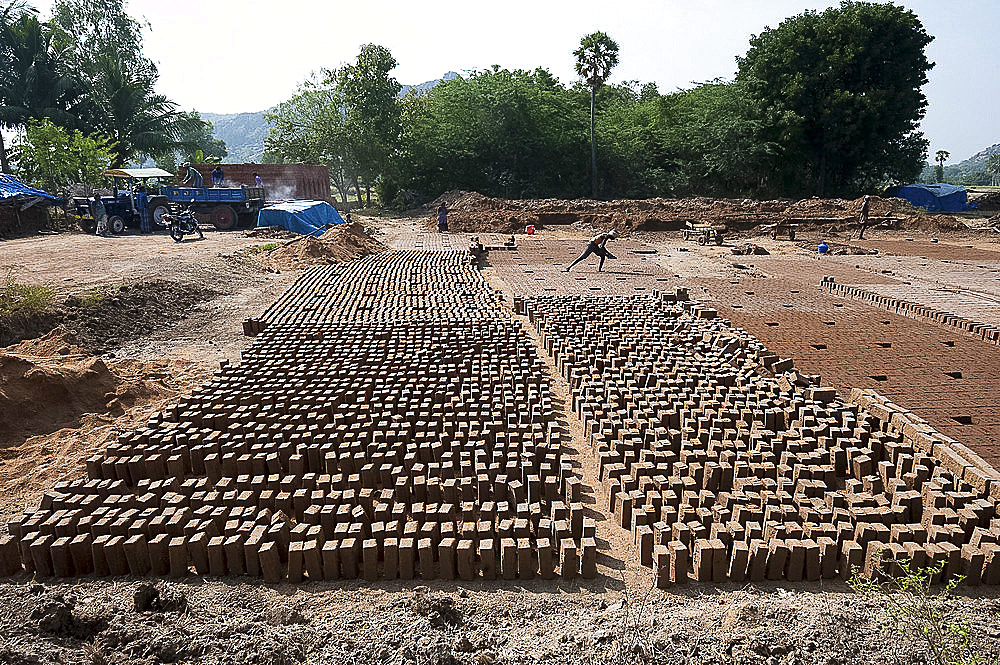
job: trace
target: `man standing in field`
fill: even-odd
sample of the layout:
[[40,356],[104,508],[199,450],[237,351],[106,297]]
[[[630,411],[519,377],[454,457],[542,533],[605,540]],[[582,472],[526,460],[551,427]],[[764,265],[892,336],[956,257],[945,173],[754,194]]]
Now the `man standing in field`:
[[96,194],[93,196],[92,211],[93,217],[96,222],[96,234],[103,237],[107,237],[107,224],[108,220],[106,208],[101,199],[100,195]]
[[859,230],[858,239],[863,241],[863,234],[868,223],[869,219],[870,201],[870,196],[865,194],[859,213]]
[[437,210],[437,226],[439,232],[448,232],[448,227],[447,218],[448,210],[446,205],[443,201]]

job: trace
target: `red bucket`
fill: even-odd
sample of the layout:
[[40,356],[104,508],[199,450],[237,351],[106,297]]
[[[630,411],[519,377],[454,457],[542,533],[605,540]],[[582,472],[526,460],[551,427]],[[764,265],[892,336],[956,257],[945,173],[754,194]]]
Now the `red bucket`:
[[535,232],[535,226],[530,224],[525,227],[525,233],[528,235],[533,235]]

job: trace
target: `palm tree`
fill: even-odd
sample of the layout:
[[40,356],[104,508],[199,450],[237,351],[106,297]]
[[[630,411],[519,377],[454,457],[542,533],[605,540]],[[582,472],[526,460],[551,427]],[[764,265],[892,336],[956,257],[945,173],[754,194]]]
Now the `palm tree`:
[[938,163],[936,170],[936,180],[939,182],[943,182],[944,178],[944,163],[950,156],[950,152],[943,150],[938,150],[935,159]]
[[618,63],[618,44],[605,33],[598,31],[583,37],[579,47],[573,52],[576,59],[575,69],[578,75],[582,77],[590,88],[591,94],[590,119],[590,137],[592,157],[592,195],[595,199],[597,195],[597,178],[596,147],[594,134],[596,93],[604,85],[612,70]]
[[[54,47],[52,31],[31,12],[24,9],[11,19],[11,9],[15,3],[0,13],[0,114],[0,127],[17,127],[25,125],[29,119],[49,118],[55,124],[73,128],[78,126],[84,100],[80,81],[67,73],[63,63],[63,54]],[[0,171],[7,171],[9,167],[5,148],[0,138]]]
[[113,143],[113,168],[120,168],[136,158],[188,147],[185,137],[198,130],[204,123],[198,118],[179,110],[174,102],[153,91],[153,81],[144,73],[131,68],[118,57],[106,56],[97,60],[94,88],[105,91],[106,95],[97,101],[94,116],[88,119],[89,129],[108,137]]

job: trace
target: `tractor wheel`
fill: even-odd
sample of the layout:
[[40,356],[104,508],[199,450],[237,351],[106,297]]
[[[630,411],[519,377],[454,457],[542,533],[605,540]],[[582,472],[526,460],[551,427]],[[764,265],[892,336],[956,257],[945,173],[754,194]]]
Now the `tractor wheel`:
[[684,241],[688,241],[689,239],[689,231],[685,229],[682,233],[682,237]]
[[108,218],[108,231],[116,235],[123,233],[125,229],[125,220],[120,216],[114,215]]
[[790,230],[789,233],[789,239],[790,241],[794,241],[795,237],[795,232],[794,230]]
[[698,244],[700,245],[704,245],[706,244],[708,240],[707,233],[704,233],[699,235],[698,240]]
[[724,236],[720,234],[717,233],[715,236],[715,244],[720,246],[723,244],[724,240]]
[[771,231],[770,235],[772,239],[772,240],[776,240],[778,234],[776,229]]
[[80,218],[79,223],[82,230],[86,233],[91,234],[95,233],[96,229],[96,221],[91,218]]
[[229,206],[220,205],[215,207],[211,213],[211,221],[214,227],[219,230],[229,230],[235,228],[238,222],[238,218],[237,214],[233,208]]
[[167,205],[160,204],[154,207],[151,212],[151,218],[154,224],[161,227],[163,224],[164,217],[169,214],[169,209]]

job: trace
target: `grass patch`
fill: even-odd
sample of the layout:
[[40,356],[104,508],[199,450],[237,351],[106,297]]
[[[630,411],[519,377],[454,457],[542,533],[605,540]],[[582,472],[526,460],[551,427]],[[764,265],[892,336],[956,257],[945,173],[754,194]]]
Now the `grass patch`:
[[55,291],[48,286],[23,284],[16,282],[12,272],[9,272],[0,285],[0,316],[9,316],[15,314],[21,314],[28,315],[42,312],[51,306],[55,299]]
[[247,250],[248,253],[253,254],[259,254],[271,251],[281,246],[277,242],[266,243],[266,244],[250,246]]
[[75,295],[77,302],[80,307],[89,308],[98,306],[108,297],[108,293],[106,291],[99,289],[94,289]]

